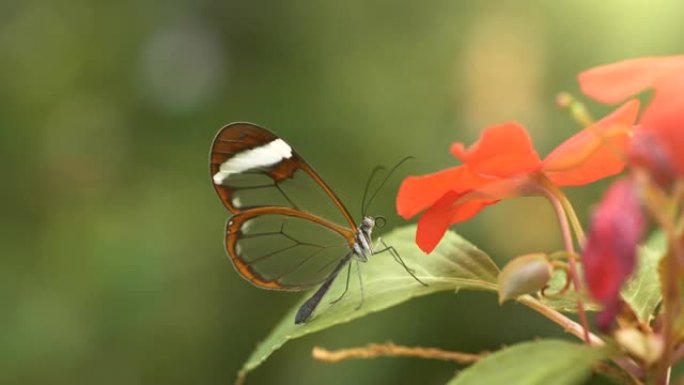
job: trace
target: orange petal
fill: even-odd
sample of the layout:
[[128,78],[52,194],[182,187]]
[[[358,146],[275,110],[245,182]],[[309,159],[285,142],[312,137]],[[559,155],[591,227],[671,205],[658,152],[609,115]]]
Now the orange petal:
[[490,204],[496,203],[496,201],[473,200],[462,204],[452,205],[462,194],[454,192],[450,192],[445,195],[421,216],[418,225],[416,236],[416,243],[424,252],[429,253],[435,248],[446,232],[450,225],[467,220],[474,216],[486,206]]
[[494,180],[462,195],[456,202],[458,204],[464,204],[473,201],[485,200],[486,201],[497,201],[522,196],[540,195],[540,189],[535,174],[524,174],[519,176],[502,179]]
[[684,68],[684,56],[673,56],[671,57],[653,57],[628,60],[612,64],[596,67],[583,72],[578,76],[579,82],[583,93],[603,103],[616,103],[647,89],[656,87],[661,82],[669,77],[674,71],[681,72]]
[[639,105],[638,100],[631,100],[598,122],[573,136],[564,142],[548,155],[544,161],[543,171],[551,181],[560,186],[574,186],[586,184],[618,173],[624,168],[626,159],[626,152],[633,126],[638,113]]
[[662,85],[656,90],[655,94],[643,115],[640,122],[640,126],[646,131],[657,137],[667,150],[670,165],[680,176],[684,175],[684,67],[681,72],[669,79],[668,83]]
[[667,168],[675,170],[678,175],[684,175],[684,151],[680,150],[684,147],[684,130],[682,130],[682,121],[684,121],[684,55],[679,56],[648,58],[630,60],[588,70],[581,74],[579,78],[583,91],[588,95],[604,102],[615,102],[650,88],[655,90],[653,97],[644,112],[639,123],[647,137],[656,138],[666,150],[668,156],[659,160],[661,170]]
[[454,143],[451,147],[451,154],[460,159],[475,173],[483,176],[506,177],[537,171],[541,166],[540,158],[534,149],[529,136],[524,128],[519,124],[510,122],[505,124],[486,128],[481,135],[480,140],[466,150],[462,143]]
[[457,198],[458,194],[453,193],[446,195],[440,200],[440,204],[436,204],[426,211],[419,219],[416,234],[416,242],[420,249],[427,253],[432,252],[446,232],[450,225],[448,205],[451,203],[451,200]]
[[407,177],[402,183],[397,196],[396,205],[397,211],[403,218],[408,219],[432,205],[450,191],[463,191],[474,188],[485,182],[485,179],[472,174],[467,167],[460,166],[451,168],[428,175]]

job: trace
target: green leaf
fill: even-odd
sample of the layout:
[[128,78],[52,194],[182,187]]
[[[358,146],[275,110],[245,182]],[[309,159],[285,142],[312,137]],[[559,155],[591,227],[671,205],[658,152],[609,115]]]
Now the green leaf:
[[518,385],[569,385],[582,383],[589,374],[593,365],[608,356],[606,349],[596,349],[584,345],[557,340],[541,340],[518,344],[501,350],[486,357],[459,373],[448,385],[488,385],[495,384]]
[[[661,299],[660,284],[658,273],[658,265],[666,250],[666,240],[663,232],[655,232],[639,250],[638,255],[637,269],[633,276],[625,285],[622,291],[623,298],[635,312],[640,321],[645,323],[649,321]],[[543,303],[561,312],[576,312],[576,301],[577,295],[571,287],[564,295],[544,297],[540,298]],[[565,282],[565,273],[561,271],[555,271],[549,283],[549,288],[546,293],[557,293],[563,286]],[[587,295],[583,297],[586,310],[593,311],[599,310],[600,306],[594,303]],[[578,272],[582,276],[581,264],[577,264]]]
[[[577,313],[577,299],[578,295],[575,291],[572,283],[564,294],[558,294],[566,283],[566,275],[564,271],[560,270],[555,270],[549,282],[549,288],[544,292],[548,295],[540,298],[543,303],[552,308],[560,312],[573,313]],[[595,311],[601,308],[588,297],[585,294],[582,298],[585,306],[585,310],[590,311]],[[582,276],[581,264],[577,264],[578,275]]]
[[395,230],[383,237],[386,244],[394,246],[405,262],[427,286],[423,286],[415,280],[387,253],[373,255],[368,263],[353,263],[361,266],[365,299],[362,306],[358,309],[361,299],[354,266],[349,290],[342,300],[333,305],[328,303],[340,295],[344,289],[346,274],[340,275],[310,320],[302,325],[294,325],[294,317],[298,308],[310,294],[309,294],[282,319],[268,337],[258,346],[241,369],[239,375],[239,380],[263,362],[276,350],[289,340],[359,318],[364,316],[399,304],[412,298],[441,291],[466,289],[496,291],[499,270],[489,256],[453,232],[447,232],[440,244],[431,254],[426,255],[415,244],[415,226],[409,226]]
[[660,282],[658,274],[658,264],[666,252],[667,244],[665,235],[661,231],[657,231],[652,234],[644,245],[639,249],[636,272],[623,289],[622,294],[623,299],[628,303],[635,312],[640,322],[648,323],[661,299]]

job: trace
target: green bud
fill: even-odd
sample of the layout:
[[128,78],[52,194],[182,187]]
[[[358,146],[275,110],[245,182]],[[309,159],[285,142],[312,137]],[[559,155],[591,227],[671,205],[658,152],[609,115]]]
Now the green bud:
[[512,260],[503,268],[498,277],[498,291],[500,304],[507,300],[512,299],[524,294],[534,293],[544,288],[547,284],[551,277],[553,269],[547,258],[546,254],[539,253],[520,256]]

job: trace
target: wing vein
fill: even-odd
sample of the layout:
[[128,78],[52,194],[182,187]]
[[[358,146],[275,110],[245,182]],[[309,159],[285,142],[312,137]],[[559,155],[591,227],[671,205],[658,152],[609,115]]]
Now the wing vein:
[[[290,269],[285,272],[274,278],[274,280],[278,281],[302,267],[303,265],[312,260],[315,256],[327,248],[325,247],[321,247],[320,249],[313,252],[305,258]],[[334,263],[337,260],[333,260]]]
[[279,253],[287,251],[296,247],[300,245],[298,244],[295,244],[279,249],[258,257],[246,262],[249,265],[259,262],[278,254]]

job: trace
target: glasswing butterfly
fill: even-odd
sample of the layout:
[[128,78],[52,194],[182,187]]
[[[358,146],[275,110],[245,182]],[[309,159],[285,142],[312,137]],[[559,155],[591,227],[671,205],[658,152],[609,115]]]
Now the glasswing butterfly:
[[[371,236],[377,218],[364,215],[358,227],[349,212],[329,186],[297,152],[282,139],[265,128],[249,123],[232,123],[219,130],[211,146],[210,159],[210,173],[215,190],[224,205],[232,215],[227,222],[225,232],[225,248],[235,269],[244,278],[258,287],[276,290],[302,291],[321,284],[319,289],[299,308],[294,322],[298,325],[307,321],[340,272],[347,266],[347,279],[344,292],[335,302],[339,301],[348,289],[352,261],[366,262],[371,255],[387,251],[419,282],[423,284],[405,264],[394,248],[383,243],[383,250],[375,250]],[[295,200],[297,194],[323,193],[322,197],[311,207],[303,206],[308,202]],[[380,169],[376,168],[371,177]],[[367,184],[364,199],[368,190]]]

